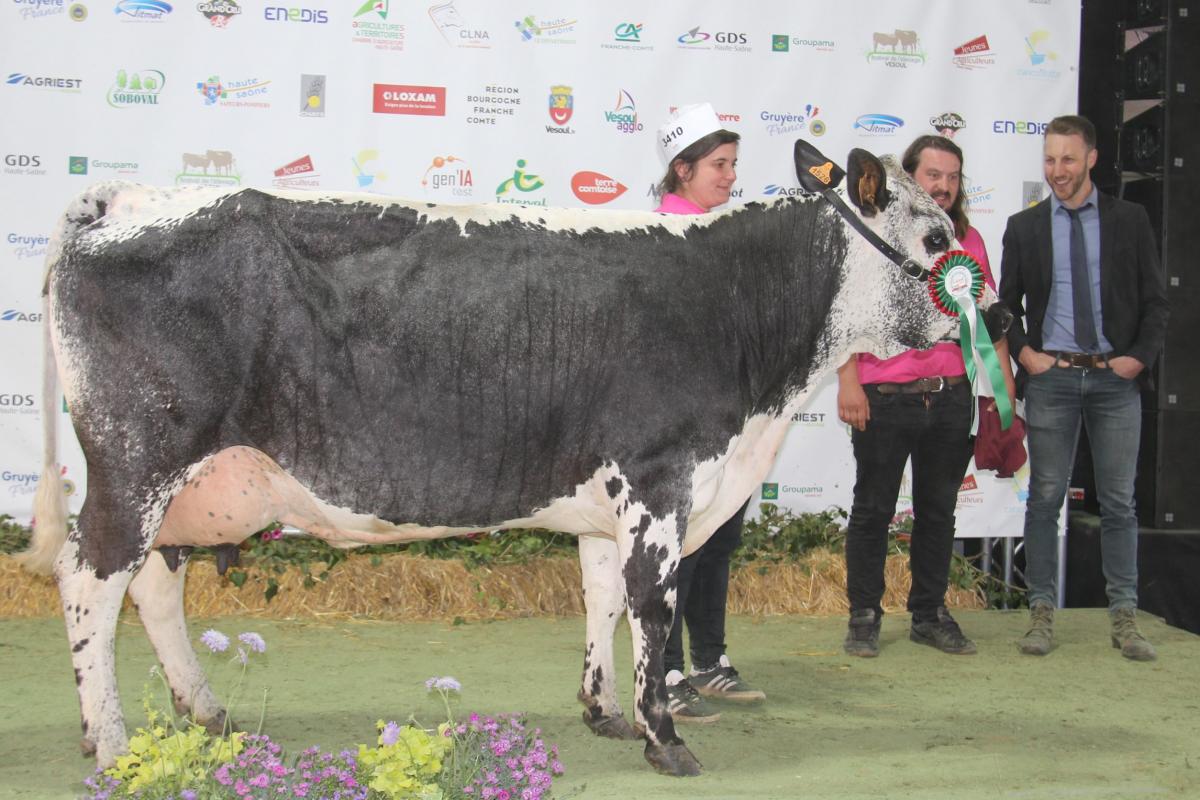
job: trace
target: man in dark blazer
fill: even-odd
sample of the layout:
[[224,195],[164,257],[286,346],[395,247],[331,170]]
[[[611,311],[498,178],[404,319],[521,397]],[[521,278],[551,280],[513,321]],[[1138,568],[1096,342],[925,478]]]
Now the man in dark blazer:
[[1098,157],[1093,123],[1078,115],[1052,119],[1045,134],[1043,168],[1052,196],[1010,218],[1003,239],[1000,295],[1017,317],[1007,337],[1020,366],[1018,385],[1025,398],[1031,473],[1024,532],[1031,628],[1018,644],[1022,653],[1045,656],[1053,646],[1053,611],[1057,601],[1058,523],[1070,476],[1081,421],[1087,427],[1101,511],[1101,545],[1114,647],[1131,660],[1154,660],[1156,652],[1137,627],[1137,524],[1133,493],[1140,434],[1141,388],[1150,384],[1149,369],[1163,344],[1169,311],[1153,233],[1143,207],[1098,192],[1088,176]]

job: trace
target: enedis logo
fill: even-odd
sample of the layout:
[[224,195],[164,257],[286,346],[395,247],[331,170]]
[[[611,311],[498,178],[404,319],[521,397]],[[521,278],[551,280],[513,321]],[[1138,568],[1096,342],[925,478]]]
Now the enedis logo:
[[431,116],[445,116],[445,87],[383,84],[374,84],[373,113],[380,113]]
[[1016,120],[995,120],[993,123],[993,132],[997,134],[1014,134],[1043,135],[1048,126],[1048,122],[1040,122]]
[[389,0],[367,0],[358,7],[351,22],[353,43],[372,45],[376,49],[392,51],[403,51],[405,36],[405,25],[387,22],[389,11]]
[[216,28],[225,28],[233,18],[241,14],[242,10],[236,0],[205,0],[196,5],[197,11],[207,18],[211,25]]
[[505,179],[496,188],[496,202],[501,203],[544,206],[548,205],[546,198],[536,199],[530,197],[519,197],[523,194],[528,195],[538,192],[545,186],[544,181],[537,175],[526,172],[527,161],[523,159],[518,159],[511,177]]
[[77,93],[81,92],[82,78],[69,78],[54,76],[34,76],[14,71],[7,76],[6,83],[11,86]]
[[113,84],[109,89],[106,96],[107,103],[114,108],[121,108],[137,105],[158,105],[159,95],[165,84],[165,74],[158,70],[150,69],[128,72],[124,69],[119,69]]
[[472,171],[465,160],[454,155],[440,156],[434,156],[422,177],[420,183],[427,196],[434,198],[468,199],[474,196],[474,183]]
[[873,32],[872,47],[866,54],[869,63],[882,63],[889,67],[905,69],[912,65],[923,65],[925,61],[925,52],[921,46],[919,34],[915,31],[896,29],[891,33]]
[[644,125],[638,121],[635,100],[626,90],[620,89],[614,110],[604,112],[606,121],[614,124],[618,131],[624,133],[633,133],[643,130]]
[[264,19],[269,21],[294,22],[317,24],[328,24],[328,12],[323,9],[295,8],[268,6],[264,10]]
[[545,125],[546,133],[574,134],[574,130],[567,125],[573,114],[573,100],[572,87],[563,85],[551,86],[548,102],[548,113],[554,125]]
[[64,13],[66,9],[65,0],[13,0],[14,4],[18,6],[21,18],[26,20],[51,16],[56,16]]
[[575,173],[571,180],[572,191],[579,200],[590,205],[600,205],[615,199],[626,191],[627,187],[616,180],[604,174],[592,171],[582,171]]

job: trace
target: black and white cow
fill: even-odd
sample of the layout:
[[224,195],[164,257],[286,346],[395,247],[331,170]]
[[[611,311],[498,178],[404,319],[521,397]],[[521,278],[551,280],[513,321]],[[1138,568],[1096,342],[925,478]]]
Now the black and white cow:
[[[200,721],[219,724],[224,716],[189,643],[182,603],[187,547],[233,546],[276,519],[342,547],[447,536],[484,529],[540,527],[579,534],[587,612],[587,650],[580,698],[589,727],[620,739],[645,734],[647,758],[659,771],[697,775],[700,766],[676,734],[666,703],[662,650],[673,617],[676,567],[749,497],[765,475],[808,388],[855,350],[887,355],[954,335],[955,323],[930,303],[926,286],[891,265],[821,199],[784,199],[691,218],[651,213],[436,206],[361,195],[318,196],[246,189],[231,193],[104,183],[73,200],[49,249],[46,321],[57,370],[88,465],[88,494],[77,523],[67,536],[50,423],[31,565],[52,563],[62,597],[82,711],[83,747],[108,766],[127,744],[114,673],[114,627],[124,594],[131,593],[178,703]],[[853,150],[845,194],[872,231],[926,266],[952,245],[950,221],[892,160]],[[636,673],[635,730],[618,707],[611,640],[622,610],[632,629]]]

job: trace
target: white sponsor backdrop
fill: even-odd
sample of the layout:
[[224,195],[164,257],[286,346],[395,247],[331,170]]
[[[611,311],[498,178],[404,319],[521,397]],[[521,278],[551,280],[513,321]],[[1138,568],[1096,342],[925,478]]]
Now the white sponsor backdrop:
[[[509,0],[290,0],[276,4],[259,0],[0,0],[1,151],[0,246],[0,511],[26,521],[40,462],[40,293],[46,240],[68,199],[92,182],[117,178],[161,185],[197,184],[366,191],[446,203],[521,202],[570,207],[605,199],[612,208],[652,208],[651,186],[661,177],[653,133],[673,106],[708,100],[743,137],[736,203],[795,191],[792,142],[803,135],[840,163],[852,146],[899,154],[914,136],[945,127],[965,150],[970,213],[998,267],[1004,219],[1041,194],[1039,125],[1076,107],[1079,0],[779,0],[750,3]],[[764,490],[796,511],[849,506],[854,473],[848,431],[837,419],[833,383],[826,381],[796,421]],[[960,497],[960,535],[1019,535],[1024,496],[1016,481],[996,481],[972,469]],[[81,503],[86,471],[60,400],[54,401],[64,435],[65,478],[73,485],[72,509]]]

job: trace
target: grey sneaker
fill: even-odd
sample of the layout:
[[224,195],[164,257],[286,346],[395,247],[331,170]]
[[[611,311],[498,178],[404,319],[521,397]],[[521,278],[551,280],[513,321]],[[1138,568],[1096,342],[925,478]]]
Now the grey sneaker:
[[1030,608],[1030,628],[1024,636],[1018,642],[1018,648],[1022,654],[1043,656],[1049,653],[1053,645],[1053,629],[1054,607],[1047,603],[1041,602],[1034,602]]
[[1138,628],[1136,620],[1136,610],[1129,607],[1110,609],[1110,618],[1112,629],[1112,644],[1114,648],[1119,648],[1125,658],[1138,661],[1152,661],[1156,659],[1156,652],[1153,646],[1147,641]]
[[751,702],[765,700],[765,692],[754,688],[746,682],[732,666],[728,657],[724,654],[719,657],[718,664],[710,668],[699,670],[693,668],[686,679],[700,695],[741,702]]
[[718,721],[721,713],[715,711],[678,670],[672,670],[666,674],[668,697],[668,709],[676,723],[706,724]]
[[847,633],[843,645],[844,651],[849,655],[861,657],[876,657],[879,653],[879,638],[881,623],[881,616],[873,609],[866,609],[851,612]]
[[939,606],[932,617],[920,620],[914,615],[910,631],[910,641],[934,647],[944,653],[958,655],[971,655],[977,652],[976,644],[963,634],[958,624],[944,606]]

